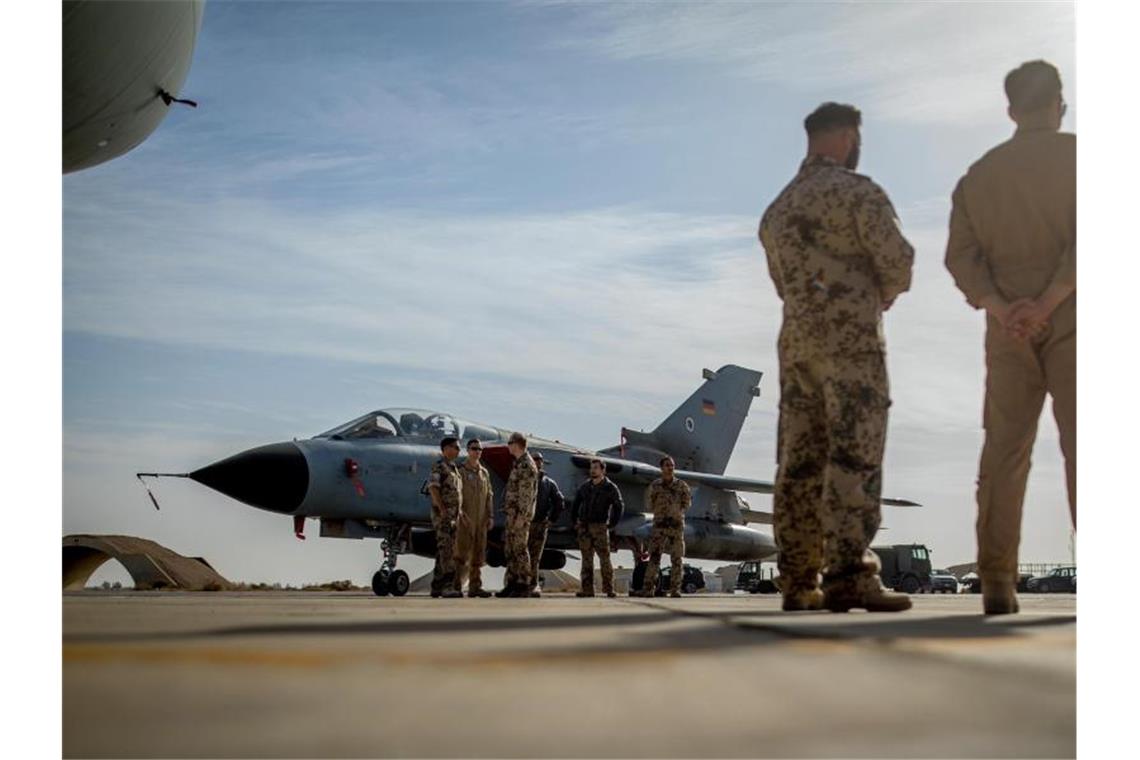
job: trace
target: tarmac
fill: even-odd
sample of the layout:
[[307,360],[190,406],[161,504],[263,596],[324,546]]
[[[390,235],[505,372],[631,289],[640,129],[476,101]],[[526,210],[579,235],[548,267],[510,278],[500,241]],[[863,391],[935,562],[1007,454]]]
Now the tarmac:
[[896,614],[781,613],[775,595],[699,594],[680,599],[578,598],[557,593],[534,599],[379,598],[365,593],[273,592],[86,592],[63,595],[63,752],[65,757],[941,757],[1076,757],[1076,596],[1021,595],[1021,614],[986,618],[977,595],[915,596],[913,610]]

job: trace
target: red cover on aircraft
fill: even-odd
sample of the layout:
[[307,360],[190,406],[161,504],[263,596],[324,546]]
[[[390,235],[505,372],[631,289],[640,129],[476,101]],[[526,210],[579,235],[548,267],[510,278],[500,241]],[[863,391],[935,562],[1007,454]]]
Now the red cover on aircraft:
[[487,468],[504,481],[508,480],[514,461],[507,445],[496,445],[494,446],[485,446],[483,452],[481,460]]

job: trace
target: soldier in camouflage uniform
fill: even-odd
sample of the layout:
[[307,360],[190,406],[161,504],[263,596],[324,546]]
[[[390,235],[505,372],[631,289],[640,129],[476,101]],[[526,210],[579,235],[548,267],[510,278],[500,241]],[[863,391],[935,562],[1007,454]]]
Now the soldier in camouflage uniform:
[[893,611],[910,608],[910,598],[882,590],[877,558],[868,548],[880,524],[881,486],[889,394],[880,317],[910,285],[914,250],[901,233],[894,210],[885,192],[868,177],[855,173],[860,147],[861,112],[851,106],[827,102],[805,119],[809,151],[796,176],[764,213],[759,230],[772,281],[783,304],[783,321],[778,343],[781,389],[773,520],[785,610],[811,609]]
[[461,480],[455,460],[459,452],[459,444],[455,437],[445,437],[440,444],[442,455],[433,465],[430,473],[428,487],[432,505],[432,521],[436,536],[437,550],[431,585],[431,596],[449,598],[462,597],[461,593],[455,589],[455,552],[456,527],[462,506]]
[[641,590],[632,594],[638,596],[655,596],[661,558],[664,553],[669,553],[671,562],[670,597],[679,598],[683,577],[683,559],[685,550],[684,535],[684,515],[691,504],[691,491],[686,483],[674,477],[675,463],[671,456],[661,458],[659,465],[663,476],[653,481],[647,490],[646,500],[650,511],[654,516],[649,544],[650,556]]
[[507,562],[507,569],[504,579],[504,588],[495,595],[501,597],[530,597],[530,560],[527,547],[531,522],[535,511],[538,476],[534,461],[527,452],[527,438],[519,432],[513,432],[508,440],[508,447],[515,460],[507,482],[504,497],[504,512],[506,517],[504,546]]
[[481,463],[482,446],[476,438],[467,441],[467,458],[458,469],[462,479],[462,510],[459,518],[456,546],[456,571],[455,588],[461,591],[463,582],[468,580],[468,597],[490,597],[491,593],[483,589],[481,572],[486,556],[487,535],[493,524],[493,491],[489,472]]
[[624,505],[620,490],[605,474],[605,464],[599,459],[592,459],[590,463],[590,479],[581,485],[576,494],[571,511],[572,521],[577,531],[581,560],[580,578],[582,587],[576,596],[592,598],[595,594],[593,572],[593,556],[596,552],[600,558],[603,590],[607,597],[615,597],[609,535],[624,514]]
[[1046,395],[1051,396],[1065,465],[1072,524],[1076,526],[1077,401],[1076,396],[1076,135],[1059,132],[1065,108],[1059,71],[1049,63],[1041,60],[1026,62],[1008,74],[1005,83],[1010,117],[1018,124],[1014,135],[973,164],[955,189],[945,263],[970,305],[987,313],[985,342],[986,382],[983,421],[985,436],[977,484],[978,574],[981,580],[983,608],[987,614],[1010,614],[1020,610],[1016,594],[1022,509],[1036,431]]
[[539,585],[539,567],[542,553],[544,549],[550,526],[558,520],[564,508],[564,497],[555,481],[543,471],[544,459],[542,452],[536,451],[532,457],[538,469],[538,478],[536,508],[528,539],[528,554],[530,558],[530,596],[535,597],[541,596]]

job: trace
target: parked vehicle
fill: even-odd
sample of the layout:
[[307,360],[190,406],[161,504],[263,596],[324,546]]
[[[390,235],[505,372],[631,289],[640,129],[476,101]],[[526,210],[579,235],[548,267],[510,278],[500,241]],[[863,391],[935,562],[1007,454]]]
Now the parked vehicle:
[[770,572],[766,578],[760,562],[743,562],[739,567],[735,588],[752,593],[778,593],[779,589],[774,574]]
[[1026,590],[1031,593],[1075,593],[1075,588],[1076,566],[1062,566],[1054,569],[1044,576],[1029,579]]
[[[981,593],[981,583],[980,579],[976,573],[971,572],[966,574],[962,577],[961,582],[964,591],[970,593]],[[1036,577],[1031,573],[1023,572],[1019,574],[1019,579],[1015,589],[1019,592],[1029,592],[1029,582]]]
[[[706,587],[702,571],[698,568],[684,563],[681,588],[683,593],[692,594]],[[659,570],[656,595],[669,594],[671,575],[671,565],[665,565]],[[631,579],[631,590],[642,588],[648,563],[640,561],[634,569]]]
[[916,544],[897,545],[870,547],[878,556],[882,565],[881,578],[884,585],[897,591],[911,594],[931,590],[931,565],[927,546]]
[[948,593],[957,594],[959,591],[959,583],[957,577],[952,574],[947,570],[941,569],[932,570],[931,577],[931,593]]

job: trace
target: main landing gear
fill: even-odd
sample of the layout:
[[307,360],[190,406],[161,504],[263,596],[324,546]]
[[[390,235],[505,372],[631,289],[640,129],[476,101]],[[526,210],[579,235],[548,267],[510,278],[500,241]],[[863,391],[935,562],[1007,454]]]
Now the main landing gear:
[[390,531],[388,537],[382,540],[381,546],[385,559],[379,570],[372,577],[371,586],[374,593],[378,596],[390,595],[401,597],[408,593],[410,585],[410,580],[408,575],[405,571],[396,569],[397,560],[400,552],[407,548],[407,536],[410,526],[394,528]]

